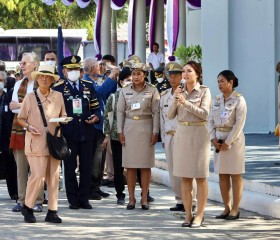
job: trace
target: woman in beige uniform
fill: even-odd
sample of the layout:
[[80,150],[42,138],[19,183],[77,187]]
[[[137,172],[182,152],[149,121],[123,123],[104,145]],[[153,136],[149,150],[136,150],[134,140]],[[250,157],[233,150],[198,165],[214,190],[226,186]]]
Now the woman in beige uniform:
[[127,181],[129,196],[129,202],[127,206],[128,211],[134,209],[136,201],[135,196],[136,174],[137,168],[141,169],[141,181],[142,193],[141,204],[143,210],[148,210],[149,206],[147,200],[147,195],[149,187],[151,175],[151,169],[154,165],[155,157],[155,149],[154,145],[157,143],[159,128],[159,102],[160,96],[157,89],[145,81],[146,64],[142,63],[136,63],[132,65],[132,83],[126,87],[122,88],[119,95],[117,110],[117,120],[119,139],[123,147],[122,163],[124,168],[127,168]]
[[[184,207],[186,212],[185,221],[182,225],[182,227],[200,227],[204,219],[204,210],[207,202],[208,188],[207,178],[209,174],[210,144],[210,139],[207,127],[207,122],[211,101],[211,97],[210,90],[206,87],[200,84],[201,74],[202,72],[200,64],[190,60],[184,67],[183,77],[186,81],[185,89],[176,88],[175,93],[175,97],[168,111],[168,116],[171,120],[177,116],[179,123],[174,138],[174,165],[173,172],[175,176],[182,177],[181,189]],[[193,186],[192,184],[195,177],[197,184],[197,213],[194,219],[192,212],[192,196]]]
[[52,134],[53,134],[58,123],[53,122],[49,122],[50,118],[58,118],[62,116],[66,116],[64,101],[61,93],[50,89],[52,84],[59,79],[59,75],[55,75],[55,67],[45,65],[39,67],[38,71],[32,72],[31,77],[38,82],[39,87],[36,91],[41,102],[48,126],[46,131],[43,122],[34,91],[25,96],[18,117],[18,123],[27,130],[25,138],[25,151],[31,170],[31,174],[27,182],[26,197],[25,204],[22,209],[22,214],[24,217],[25,222],[32,223],[36,222],[36,218],[33,214],[33,210],[32,208],[40,190],[42,188],[45,177],[48,191],[48,211],[45,220],[46,222],[61,223],[62,221],[57,214],[58,195],[59,173],[59,168],[61,161],[53,158],[49,153],[46,138],[46,134],[47,130]]
[[[228,70],[223,70],[218,76],[218,85],[222,94],[217,96],[216,97],[209,118],[209,128],[211,141],[215,147],[214,158],[214,171],[219,174],[220,189],[225,208],[221,215],[216,216],[217,219],[221,219],[234,220],[239,218],[239,205],[242,197],[243,185],[242,175],[245,171],[245,139],[243,129],[245,124],[247,109],[245,100],[243,96],[235,91],[235,89],[238,85],[238,80],[232,71]],[[230,180],[232,180],[233,200],[233,204],[231,207],[230,188]]]

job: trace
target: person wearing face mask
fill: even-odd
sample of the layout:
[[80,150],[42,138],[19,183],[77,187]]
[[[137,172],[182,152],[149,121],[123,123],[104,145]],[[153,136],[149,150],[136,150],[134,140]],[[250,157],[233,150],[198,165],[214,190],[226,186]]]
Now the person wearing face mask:
[[13,115],[11,111],[9,110],[8,105],[11,98],[11,94],[5,92],[4,87],[5,86],[7,77],[5,71],[0,71],[0,148],[1,158],[3,159],[5,175],[7,186],[8,191],[10,196],[12,200],[18,200],[17,185],[17,169],[14,157],[12,152],[9,148],[10,136],[11,132]]
[[[69,158],[64,160],[65,172],[65,179],[66,193],[70,209],[77,209],[81,208],[86,209],[92,209],[92,207],[89,203],[91,174],[92,161],[95,150],[96,143],[98,135],[94,126],[100,120],[100,109],[99,104],[95,90],[91,81],[79,79],[80,73],[80,63],[81,57],[72,55],[63,59],[60,63],[63,67],[63,72],[65,76],[65,80],[61,80],[54,85],[54,90],[61,92],[63,95],[67,115],[74,120],[63,126],[63,132],[68,145],[71,150],[71,154]],[[80,182],[77,181],[75,170],[77,167],[77,155],[79,158]],[[75,104],[78,100],[81,104]]]
[[[125,202],[125,195],[124,191],[125,187],[125,181],[123,173],[124,168],[122,166],[122,144],[119,142],[117,128],[117,103],[119,98],[120,90],[125,87],[132,83],[131,76],[131,71],[129,67],[124,67],[119,75],[118,86],[116,93],[111,94],[106,104],[104,115],[104,133],[106,137],[103,142],[103,147],[107,149],[110,140],[112,150],[114,169],[114,180],[117,200],[117,204],[123,205]],[[112,114],[112,119],[109,118],[110,114]]]
[[159,92],[160,93],[170,88],[171,88],[170,82],[169,82],[164,73],[164,69],[163,67],[159,67],[154,70],[155,78],[156,78],[155,85]]
[[56,67],[57,63],[57,55],[55,50],[49,50],[45,52],[44,61],[46,66],[47,65]]

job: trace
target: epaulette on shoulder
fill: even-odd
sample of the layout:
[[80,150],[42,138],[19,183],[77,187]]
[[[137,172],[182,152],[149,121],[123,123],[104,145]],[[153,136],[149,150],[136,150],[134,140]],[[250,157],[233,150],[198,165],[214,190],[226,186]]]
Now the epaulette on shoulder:
[[89,83],[93,83],[92,82],[88,80],[82,79],[81,81]]
[[162,91],[160,95],[162,96],[166,94],[168,90],[164,90],[163,93]]
[[208,88],[208,87],[204,85],[200,85],[200,88]]
[[154,87],[156,86],[148,82],[147,83],[148,85]]
[[237,98],[238,97],[242,96],[243,95],[237,92],[236,93]]
[[64,80],[60,80],[56,83],[55,83],[53,87],[56,87],[63,84],[64,82]]

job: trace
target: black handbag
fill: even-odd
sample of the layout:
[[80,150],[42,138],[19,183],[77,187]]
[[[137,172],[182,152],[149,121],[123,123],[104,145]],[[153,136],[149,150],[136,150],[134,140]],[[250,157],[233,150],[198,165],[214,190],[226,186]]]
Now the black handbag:
[[[63,135],[61,126],[57,126],[55,130],[55,132],[53,136],[47,129],[47,143],[50,155],[54,158],[60,160],[64,160],[68,158],[70,156],[71,152],[67,145],[66,139],[65,139]],[[35,89],[34,91],[37,101],[40,111],[43,122],[45,128],[47,128],[47,123],[43,109],[41,102]],[[60,136],[58,136],[58,132],[60,131]]]

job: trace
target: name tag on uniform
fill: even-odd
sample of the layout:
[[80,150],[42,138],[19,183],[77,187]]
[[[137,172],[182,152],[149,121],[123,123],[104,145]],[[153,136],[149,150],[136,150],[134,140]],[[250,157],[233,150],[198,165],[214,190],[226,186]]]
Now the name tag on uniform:
[[132,111],[133,110],[140,109],[140,103],[138,102],[139,103],[133,103],[131,106]]
[[73,114],[82,114],[82,102],[80,98],[76,98],[72,100],[73,110]]
[[9,106],[5,105],[5,112],[8,112],[8,107]]
[[126,93],[126,95],[133,95],[133,93]]
[[164,107],[168,107],[168,105],[164,105]]

